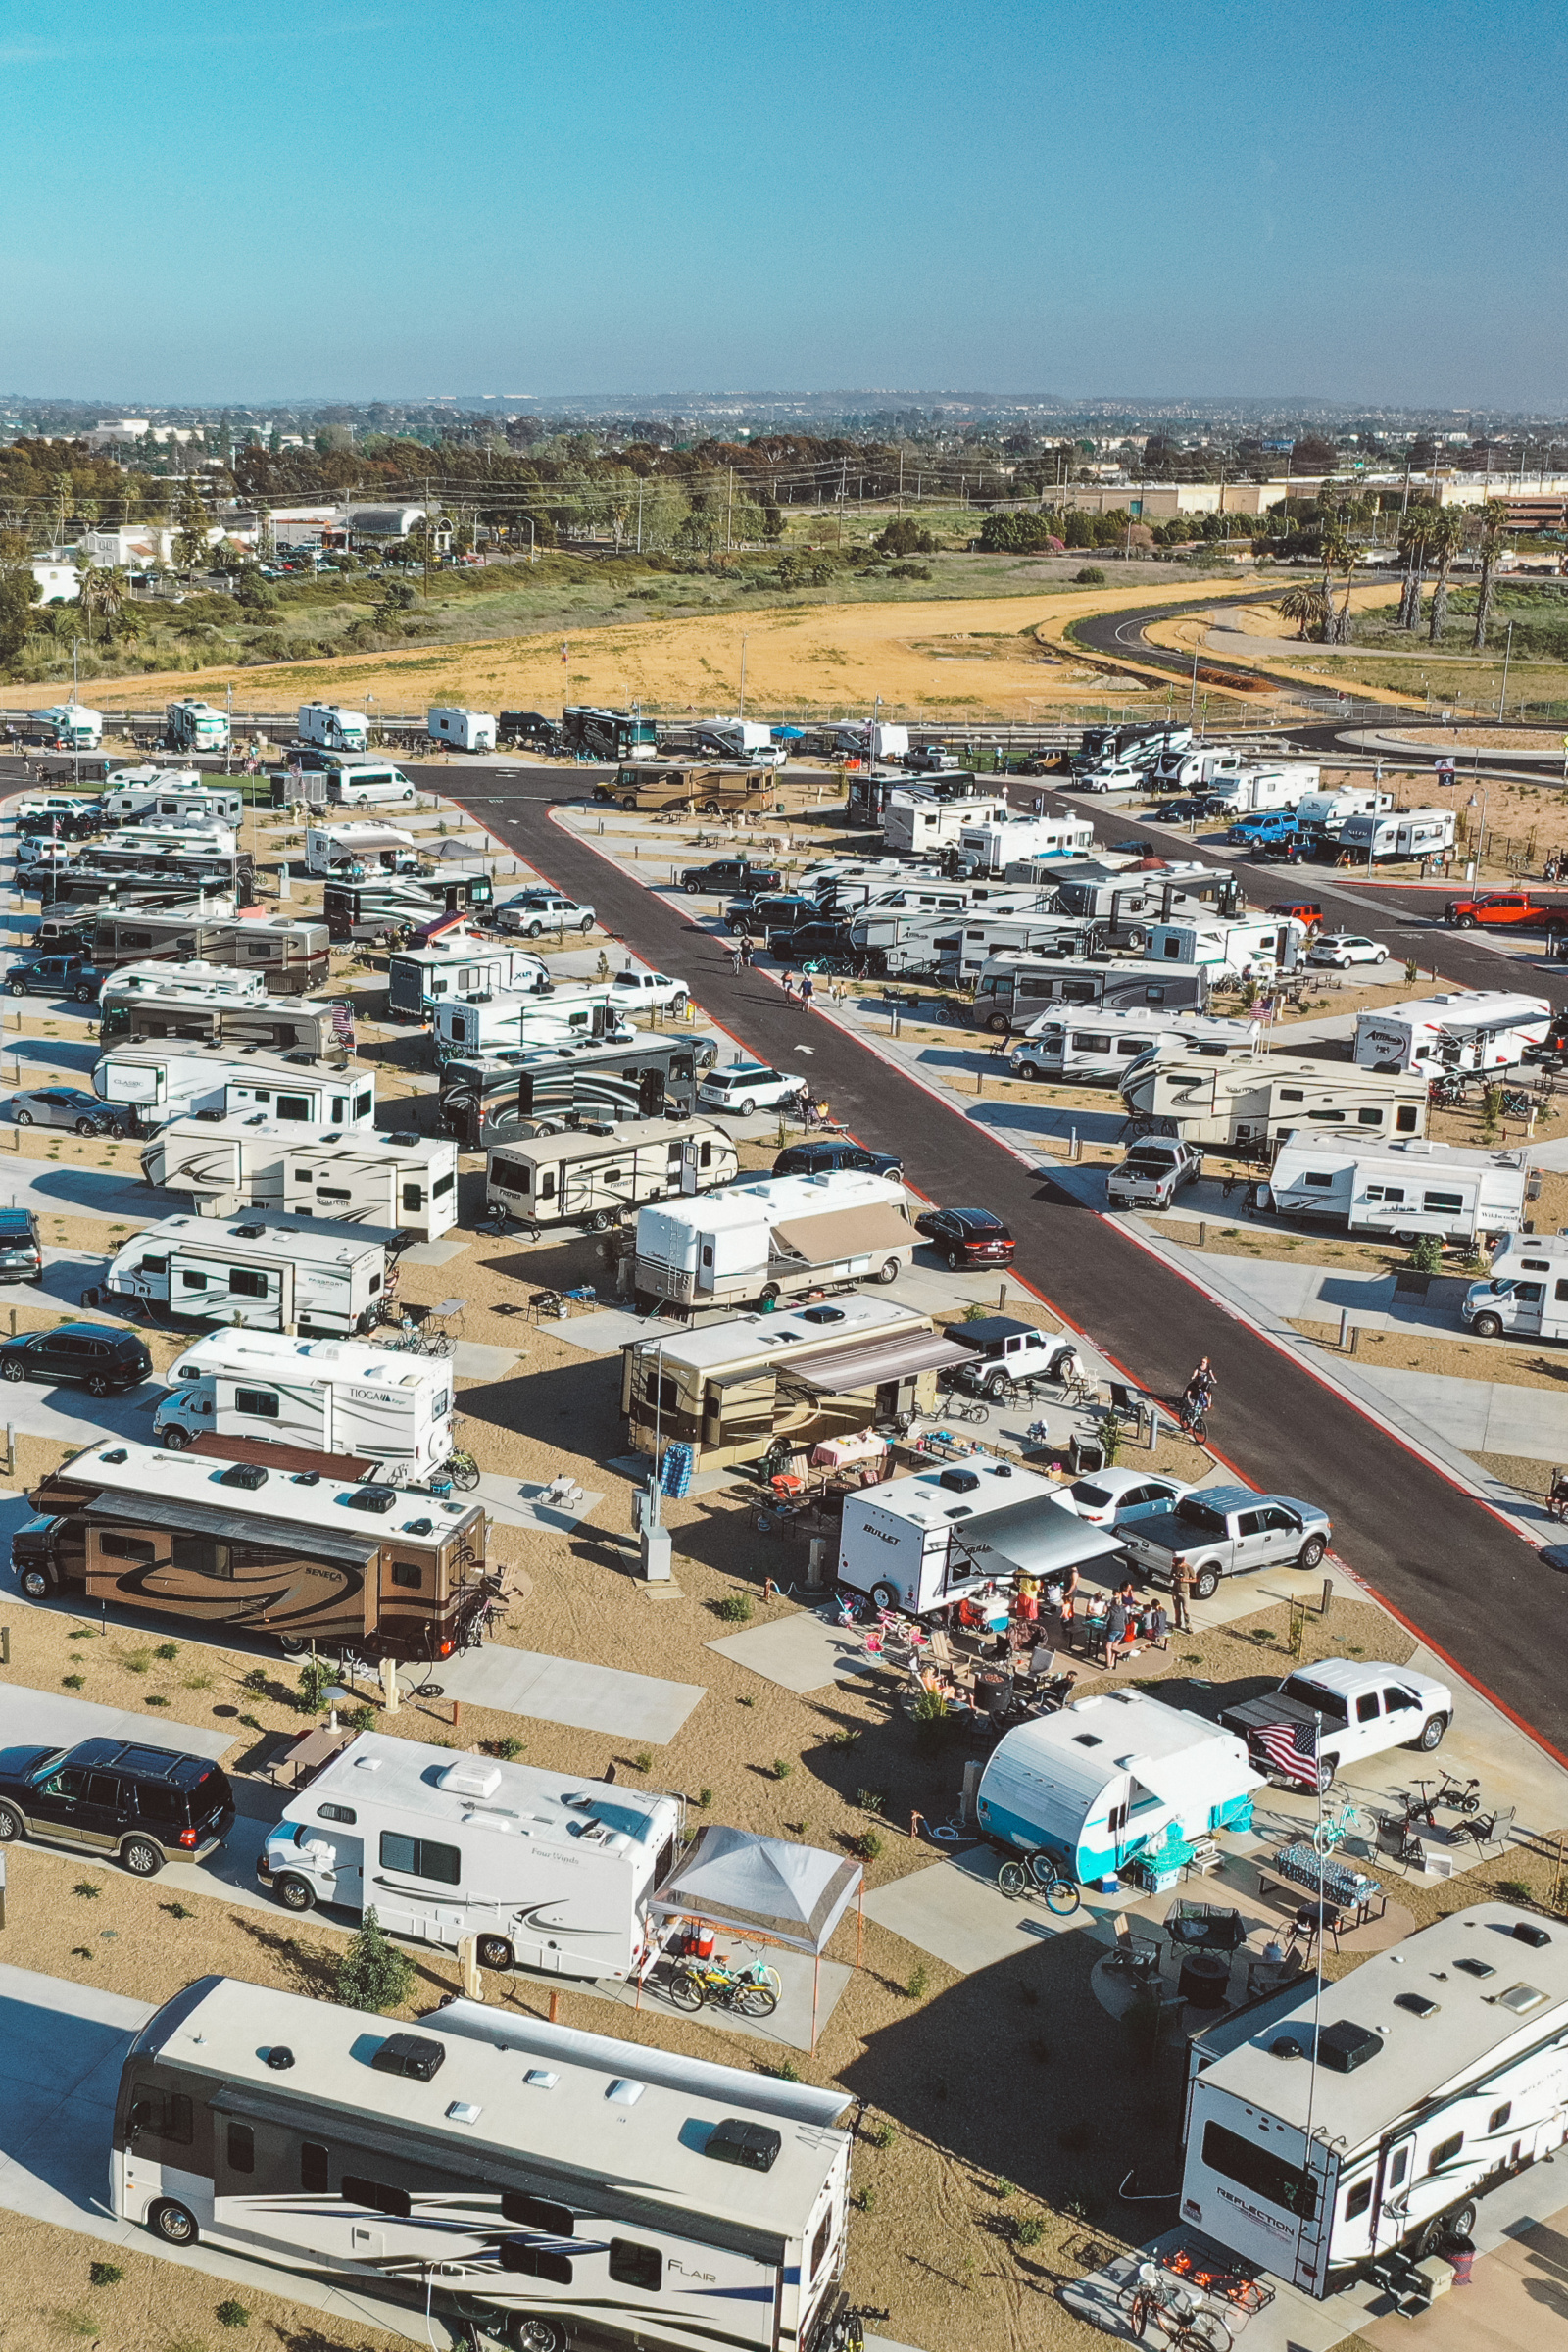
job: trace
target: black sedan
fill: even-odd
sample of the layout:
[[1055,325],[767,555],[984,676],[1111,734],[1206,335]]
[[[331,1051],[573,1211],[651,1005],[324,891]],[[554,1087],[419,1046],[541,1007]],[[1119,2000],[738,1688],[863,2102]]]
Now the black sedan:
[[153,1362],[145,1343],[137,1337],[101,1324],[74,1321],[49,1331],[24,1335],[0,1343],[0,1378],[15,1383],[30,1380],[52,1383],[76,1382],[85,1385],[91,1395],[101,1396],[140,1385],[150,1377]]
[[1017,1246],[1007,1227],[991,1212],[977,1208],[934,1209],[914,1219],[916,1230],[935,1245],[952,1270],[1010,1263]]
[[1228,811],[1229,804],[1209,796],[1180,798],[1160,805],[1154,811],[1155,822],[1186,822]]
[[893,1155],[866,1150],[846,1137],[794,1144],[786,1148],[775,1159],[771,1173],[775,1176],[806,1176],[848,1170],[869,1172],[882,1177],[902,1174],[902,1161]]

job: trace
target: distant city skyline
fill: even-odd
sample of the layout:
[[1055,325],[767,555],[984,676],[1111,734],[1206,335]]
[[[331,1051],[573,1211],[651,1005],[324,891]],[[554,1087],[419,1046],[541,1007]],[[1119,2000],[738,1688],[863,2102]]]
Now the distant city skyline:
[[[264,20],[230,20],[184,0],[139,18],[87,0],[68,20],[0,47],[9,103],[4,369],[18,383],[127,387],[102,405],[430,405],[466,385],[526,407],[672,399],[670,385],[1048,385],[1045,393],[872,393],[892,405],[972,397],[1000,405],[1397,410],[1548,416],[1568,409],[1568,315],[1562,297],[1563,147],[1543,111],[1568,61],[1568,22],[1540,0],[1480,12],[1465,0],[1318,19],[1270,0],[1196,0],[1178,15],[1139,0],[1108,13],[1062,0],[1004,0],[967,12],[922,0],[808,0],[761,19],[735,0],[675,0],[654,20],[620,0],[589,12],[463,0],[438,16],[401,0],[353,11],[275,0]],[[1062,393],[1055,386],[1228,382],[1231,393]]]

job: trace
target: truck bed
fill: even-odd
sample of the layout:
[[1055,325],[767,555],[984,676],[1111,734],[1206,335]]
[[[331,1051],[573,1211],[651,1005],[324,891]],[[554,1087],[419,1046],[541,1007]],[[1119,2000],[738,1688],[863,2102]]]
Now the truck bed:
[[[1246,1740],[1254,1732],[1278,1725],[1314,1725],[1314,1711],[1296,1698],[1274,1691],[1225,1708],[1218,1719],[1221,1725]],[[1325,1730],[1332,1727],[1325,1721]]]

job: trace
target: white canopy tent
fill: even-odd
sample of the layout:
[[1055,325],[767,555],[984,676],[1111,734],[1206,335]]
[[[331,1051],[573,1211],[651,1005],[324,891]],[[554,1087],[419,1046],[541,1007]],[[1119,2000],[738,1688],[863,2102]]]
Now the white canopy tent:
[[821,1955],[854,1898],[858,1906],[858,1966],[863,1935],[863,1872],[860,1865],[816,1848],[719,1826],[709,1828],[653,1899],[653,1910],[667,1919],[686,1918],[811,1953],[813,1960],[812,2046],[814,2050]]

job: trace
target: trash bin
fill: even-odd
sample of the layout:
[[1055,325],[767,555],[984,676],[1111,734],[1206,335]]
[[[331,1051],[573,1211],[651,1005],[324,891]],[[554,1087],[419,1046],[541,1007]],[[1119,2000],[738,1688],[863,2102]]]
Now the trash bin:
[[1092,1440],[1073,1439],[1068,1447],[1069,1466],[1074,1478],[1101,1471],[1104,1466],[1104,1454],[1102,1446]]
[[1476,2255],[1474,2240],[1464,2234],[1446,2237],[1439,2250],[1454,2271],[1453,2283],[1455,2287],[1472,2283],[1472,2270]]

